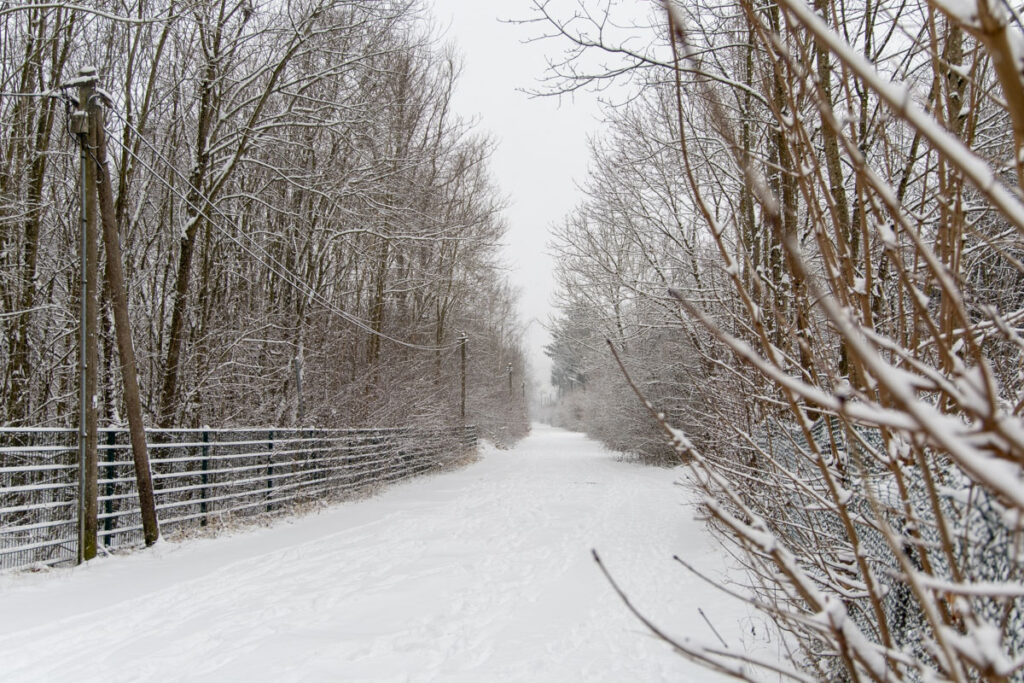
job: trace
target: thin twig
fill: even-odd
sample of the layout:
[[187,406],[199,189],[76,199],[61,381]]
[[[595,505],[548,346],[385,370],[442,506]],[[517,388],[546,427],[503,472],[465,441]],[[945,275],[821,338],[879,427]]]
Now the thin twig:
[[728,645],[721,635],[714,626],[704,612],[699,606],[697,610],[700,615],[704,620],[715,635],[725,648],[728,648]]
[[[608,582],[630,612],[656,637],[672,646],[681,654],[690,658],[696,662],[739,680],[754,681],[743,665],[748,664],[768,670],[790,679],[804,683],[813,683],[814,679],[798,672],[783,668],[777,663],[756,658],[748,654],[727,648],[723,651],[711,646],[703,645],[689,640],[679,641],[669,636],[639,611],[611,575],[605,566],[596,550],[592,548],[592,556]],[[735,660],[739,667],[734,668],[719,660],[718,657]]]

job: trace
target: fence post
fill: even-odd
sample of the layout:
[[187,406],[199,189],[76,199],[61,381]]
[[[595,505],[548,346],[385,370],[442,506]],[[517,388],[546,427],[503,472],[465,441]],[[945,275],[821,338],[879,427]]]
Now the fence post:
[[[324,445],[314,457],[314,470],[318,469],[322,471],[312,477],[314,480],[319,479],[325,480],[329,477],[328,464],[328,459],[331,455],[333,446],[333,441],[329,440],[329,434],[325,431],[319,434],[323,441]],[[312,447],[317,448],[317,438],[314,438]],[[319,433],[314,429],[314,436]],[[342,449],[344,452],[344,445]]]
[[[306,488],[306,486],[311,479],[310,475],[312,455],[311,448],[311,443],[308,430],[300,427],[299,432],[299,439],[300,447],[295,450],[302,450],[302,455],[295,454],[293,461],[302,475],[296,479],[300,484],[299,492]],[[295,469],[293,466],[293,473]]]
[[115,451],[113,447],[116,442],[116,434],[113,430],[108,429],[107,434],[107,438],[106,461],[107,459],[106,474],[107,482],[105,488],[105,493],[104,512],[105,516],[104,523],[104,546],[111,546],[111,532],[114,528],[113,507],[113,502],[112,497],[115,491],[114,480],[117,467],[112,463]]
[[267,497],[266,512],[272,512],[272,506],[270,500],[272,494],[273,484],[272,473],[273,471],[272,466],[275,430],[269,430],[267,446],[268,453],[267,468],[266,472],[267,476],[266,486],[267,492]]
[[208,496],[208,489],[206,488],[209,481],[209,477],[208,473],[209,467],[209,430],[205,425],[202,434],[202,443],[201,452],[202,456],[201,465],[201,481],[202,485],[201,494],[200,510],[203,515],[200,525],[204,527],[208,525],[208,513],[209,509],[207,500]]

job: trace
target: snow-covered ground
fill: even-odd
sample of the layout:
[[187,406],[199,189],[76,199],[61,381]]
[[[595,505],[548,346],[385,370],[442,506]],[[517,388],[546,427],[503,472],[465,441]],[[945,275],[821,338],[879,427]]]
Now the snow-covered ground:
[[710,588],[670,559],[674,552],[714,575],[729,564],[685,503],[687,491],[673,484],[680,473],[626,463],[580,435],[535,425],[533,434],[510,452],[483,447],[481,460],[466,468],[398,485],[373,498],[217,538],[159,544],[151,550],[96,561],[76,569],[0,576],[0,681],[469,681],[721,681],[721,677],[695,666],[652,637],[624,608],[590,557],[594,547],[637,606],[671,634],[711,643],[717,639],[697,611],[701,607],[730,646],[766,651],[764,624],[741,605]]

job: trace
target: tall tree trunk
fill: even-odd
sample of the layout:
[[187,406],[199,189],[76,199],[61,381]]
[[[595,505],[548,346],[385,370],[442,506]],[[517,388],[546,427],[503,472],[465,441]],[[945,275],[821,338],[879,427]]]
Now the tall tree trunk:
[[180,373],[180,363],[185,334],[185,324],[188,311],[188,294],[197,233],[204,220],[202,213],[207,212],[206,199],[203,191],[209,162],[209,135],[215,108],[214,104],[213,83],[217,75],[215,60],[219,50],[219,28],[212,54],[208,59],[204,79],[201,85],[196,142],[196,155],[187,198],[186,223],[180,239],[180,247],[176,274],[171,322],[167,335],[168,339],[158,414],[158,424],[165,428],[173,425],[179,408],[177,390]]
[[385,298],[389,253],[389,246],[387,238],[381,237],[379,244],[376,269],[374,276],[374,290],[370,314],[371,328],[373,332],[368,340],[367,361],[368,366],[374,366],[380,358],[381,339],[380,335],[383,331],[385,312]]
[[[18,424],[30,418],[30,378],[32,374],[31,343],[33,312],[37,299],[37,280],[40,233],[44,212],[42,199],[48,168],[49,151],[57,103],[54,98],[44,98],[35,105],[39,107],[34,126],[30,127],[31,115],[26,112],[25,135],[31,135],[30,159],[25,206],[25,218],[22,224],[23,235],[18,277],[20,291],[17,297],[17,315],[9,341],[9,361],[5,381],[8,390],[6,419],[9,424]],[[23,79],[21,85],[23,92],[32,92],[40,86],[43,79],[40,71],[43,63],[49,62],[50,68],[47,76],[52,83],[58,78],[68,57],[69,41],[61,41],[61,32],[55,31],[50,35],[44,12],[34,13],[36,33],[29,38]],[[57,13],[56,26],[61,25],[61,13]]]

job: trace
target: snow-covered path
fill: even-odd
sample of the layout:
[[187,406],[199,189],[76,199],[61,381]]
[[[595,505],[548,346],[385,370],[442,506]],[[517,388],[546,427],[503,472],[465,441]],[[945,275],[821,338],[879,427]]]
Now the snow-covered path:
[[744,607],[713,591],[670,559],[675,552],[714,574],[727,562],[684,504],[686,492],[672,483],[679,473],[625,463],[583,436],[536,425],[532,435],[511,452],[483,448],[481,461],[461,470],[400,484],[373,498],[220,538],[160,544],[152,550],[98,561],[78,569],[0,577],[0,681],[244,681],[697,681],[721,679],[678,656],[646,633],[614,595],[589,555],[595,547],[637,605],[671,633],[713,643],[715,638],[696,610],[701,606],[732,647],[751,646],[751,628],[763,634],[761,622],[751,622]]

